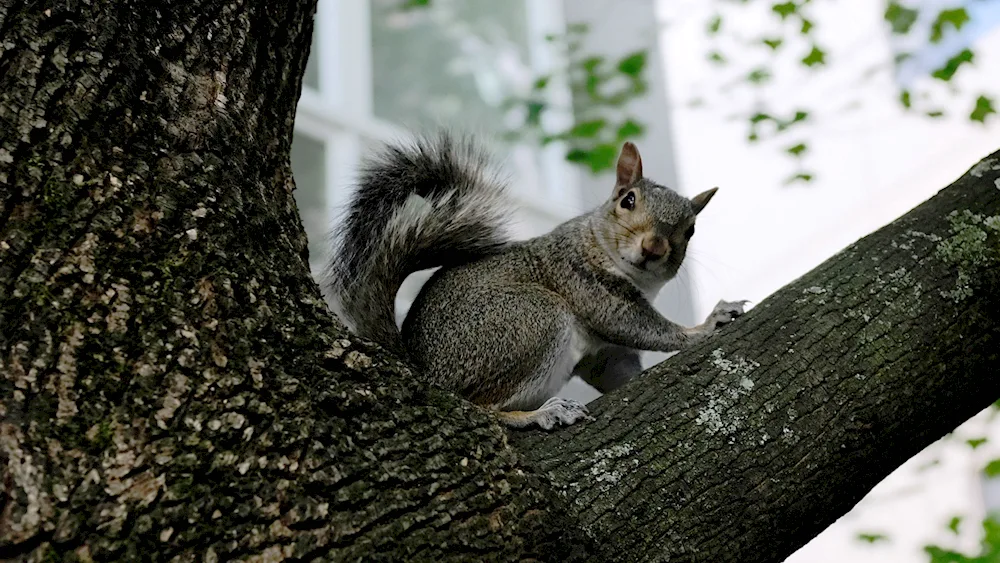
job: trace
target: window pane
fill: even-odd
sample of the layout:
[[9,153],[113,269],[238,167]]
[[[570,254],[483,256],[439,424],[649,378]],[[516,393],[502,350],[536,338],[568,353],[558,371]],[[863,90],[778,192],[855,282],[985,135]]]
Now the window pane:
[[530,87],[532,74],[528,61],[527,13],[524,0],[434,0],[429,7],[401,10],[399,0],[372,0],[372,36],[374,111],[377,117],[413,128],[456,126],[464,130],[486,133],[498,133],[504,130],[504,112],[501,106],[505,99]]
[[319,45],[318,37],[321,32],[317,27],[319,23],[318,19],[314,19],[314,26],[309,57],[307,63],[304,73],[303,81],[303,85],[315,90],[319,90]]
[[323,264],[326,258],[326,236],[329,225],[326,204],[327,200],[325,187],[326,170],[324,142],[297,132],[293,136],[291,151],[291,163],[296,185],[295,198],[309,241],[309,249],[310,261],[314,268]]

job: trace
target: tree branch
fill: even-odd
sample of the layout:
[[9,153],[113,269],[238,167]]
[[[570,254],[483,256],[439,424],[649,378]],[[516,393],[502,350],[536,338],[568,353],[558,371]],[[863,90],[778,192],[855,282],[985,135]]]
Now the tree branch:
[[515,434],[517,445],[551,481],[586,531],[628,559],[684,561],[781,561],[846,512],[877,483],[913,455],[1000,397],[1000,323],[1000,154],[985,159],[954,184],[898,220],[854,244],[772,296],[714,338],[651,369],[624,388],[591,404],[595,421],[550,434],[534,432]]

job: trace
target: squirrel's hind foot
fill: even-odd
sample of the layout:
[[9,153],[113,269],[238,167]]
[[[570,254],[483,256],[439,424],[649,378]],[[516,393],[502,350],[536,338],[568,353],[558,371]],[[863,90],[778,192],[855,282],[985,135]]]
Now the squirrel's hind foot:
[[511,427],[522,428],[536,424],[543,429],[550,430],[558,424],[569,425],[581,420],[588,419],[592,420],[585,405],[576,400],[557,397],[552,397],[536,410],[530,411],[510,411],[497,413],[502,422]]

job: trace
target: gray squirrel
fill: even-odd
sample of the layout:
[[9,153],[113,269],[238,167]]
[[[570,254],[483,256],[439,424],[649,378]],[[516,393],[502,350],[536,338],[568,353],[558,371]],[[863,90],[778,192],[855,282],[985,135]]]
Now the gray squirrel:
[[[335,245],[324,288],[339,316],[353,332],[403,354],[430,381],[496,413],[502,422],[513,427],[568,425],[590,416],[581,402],[554,396],[575,373],[604,393],[619,387],[641,371],[639,350],[676,351],[701,340],[744,313],[744,303],[720,301],[704,323],[689,329],[666,319],[650,304],[662,286],[677,274],[694,231],[695,219],[718,190],[714,188],[690,199],[643,177],[641,157],[635,145],[626,141],[617,162],[617,180],[608,201],[596,209],[562,223],[547,234],[524,241],[511,241],[506,228],[512,209],[505,186],[482,149],[472,141],[442,134],[409,144],[391,144],[362,167],[357,189],[332,237]],[[395,322],[395,295],[408,274],[442,266],[421,289],[399,331]]]

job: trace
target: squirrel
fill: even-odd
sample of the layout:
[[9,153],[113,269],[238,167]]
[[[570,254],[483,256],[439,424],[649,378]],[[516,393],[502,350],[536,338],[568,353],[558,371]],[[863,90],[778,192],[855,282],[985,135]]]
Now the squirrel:
[[[590,418],[585,404],[555,395],[574,374],[604,393],[619,387],[641,371],[640,350],[677,351],[699,341],[744,313],[745,301],[719,302],[704,323],[688,329],[666,319],[650,304],[661,287],[678,273],[695,228],[695,219],[716,193],[716,187],[689,199],[642,176],[642,161],[634,143],[625,142],[616,165],[617,178],[608,200],[594,210],[564,222],[544,236],[513,242],[508,233],[508,219],[513,209],[501,176],[493,169],[485,152],[473,140],[444,133],[407,144],[391,144],[362,165],[357,189],[332,235],[335,247],[323,286],[336,313],[351,331],[401,354],[434,383],[496,413],[502,422],[511,427],[539,426],[547,430]],[[395,295],[409,273],[441,267],[423,286],[399,330],[395,321]]]

